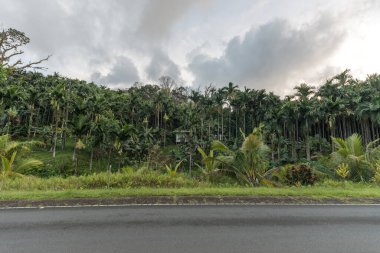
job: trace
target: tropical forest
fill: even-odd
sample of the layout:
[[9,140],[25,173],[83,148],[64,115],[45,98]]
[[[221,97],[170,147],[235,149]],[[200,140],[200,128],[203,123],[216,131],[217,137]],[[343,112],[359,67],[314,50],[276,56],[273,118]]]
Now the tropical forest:
[[153,83],[136,83],[130,87],[116,90],[92,83],[55,74],[45,74],[41,67],[50,57],[34,62],[19,59],[23,54],[21,48],[29,43],[29,38],[22,32],[11,28],[0,32],[0,190],[34,190],[143,189],[206,189],[258,189],[282,191],[335,187],[359,187],[365,185],[375,188],[380,181],[380,74],[370,74],[363,80],[357,79],[347,70],[327,78],[324,82],[314,86],[304,83],[295,85],[292,94],[284,96],[272,92],[247,88],[244,84],[230,82],[221,87],[211,84],[199,88],[181,85],[170,76],[163,76]]

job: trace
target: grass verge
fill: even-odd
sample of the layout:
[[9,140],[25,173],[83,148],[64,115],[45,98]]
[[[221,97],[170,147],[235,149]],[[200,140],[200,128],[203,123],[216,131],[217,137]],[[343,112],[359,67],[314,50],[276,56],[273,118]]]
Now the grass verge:
[[265,197],[304,197],[314,199],[324,199],[371,198],[380,198],[380,188],[376,186],[365,186],[361,185],[360,187],[328,187],[324,186],[302,187],[266,188],[267,187],[251,188],[242,187],[220,188],[216,187],[198,188],[138,188],[116,189],[95,189],[77,190],[37,191],[2,191],[0,194],[0,201],[19,200],[54,200],[100,198],[146,197],[151,196],[242,196]]

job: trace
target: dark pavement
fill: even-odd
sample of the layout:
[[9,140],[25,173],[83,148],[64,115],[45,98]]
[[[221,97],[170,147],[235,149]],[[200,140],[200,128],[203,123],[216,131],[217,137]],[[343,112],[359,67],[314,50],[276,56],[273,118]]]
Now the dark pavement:
[[156,253],[181,252],[201,253],[206,252],[261,252],[266,253],[279,252],[283,253],[287,252],[330,253],[336,252],[349,253],[380,253],[380,206],[268,206],[151,206],[105,207],[57,208],[33,209],[14,209],[0,210],[0,252],[34,252],[38,253],[51,252],[152,252]]

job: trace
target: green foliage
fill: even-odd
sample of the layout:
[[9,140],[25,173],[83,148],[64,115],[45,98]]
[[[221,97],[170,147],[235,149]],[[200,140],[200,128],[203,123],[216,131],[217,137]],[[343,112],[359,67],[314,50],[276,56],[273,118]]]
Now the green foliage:
[[6,81],[6,76],[7,78],[6,73],[6,72],[4,68],[0,65],[0,83]]
[[157,169],[161,167],[166,164],[174,163],[175,159],[175,157],[171,156],[168,152],[168,148],[174,149],[176,147],[167,147],[166,149],[162,149],[159,145],[156,144],[151,147],[148,153],[147,159],[148,165],[149,167],[153,169]]
[[[380,158],[379,138],[380,126],[380,74],[370,75],[364,81],[353,78],[347,70],[331,78],[316,88],[306,84],[296,85],[293,94],[282,98],[268,91],[242,88],[232,82],[220,88],[211,85],[203,90],[193,90],[183,87],[173,88],[176,81],[169,77],[161,77],[158,84],[137,84],[127,89],[114,90],[91,83],[54,74],[46,76],[37,72],[19,71],[4,64],[0,69],[0,133],[8,133],[12,140],[42,140],[47,147],[27,154],[18,149],[15,161],[11,164],[12,149],[5,155],[4,166],[13,165],[13,172],[44,177],[82,175],[105,171],[109,168],[116,171],[127,165],[146,166],[145,170],[162,169],[166,165],[183,159],[185,168],[200,168],[192,171],[193,177],[202,172],[202,177],[213,182],[219,177],[229,176],[233,182],[236,178],[245,184],[254,185],[272,184],[268,179],[277,172],[279,166],[289,163],[308,162],[316,172],[333,178],[337,167],[343,163],[347,164],[350,172],[347,180],[369,181],[375,173],[373,164]],[[43,161],[45,165],[35,168],[17,167],[26,157]],[[2,36],[16,36],[27,44],[30,40],[23,33],[14,29],[3,30]],[[186,135],[180,143],[176,143],[176,131],[185,131]],[[332,153],[330,164],[319,158],[324,155]],[[343,140],[354,133],[358,134]]]
[[131,174],[135,173],[135,168],[134,168],[130,166],[124,166],[121,170],[123,173],[127,174]]
[[0,180],[0,190],[57,190],[80,189],[107,189],[108,179],[110,188],[138,188],[142,187],[165,188],[195,187],[199,185],[199,182],[188,178],[182,175],[174,177],[156,172],[151,171],[147,171],[143,173],[111,173],[110,175],[106,172],[83,176],[79,176],[77,177],[73,176],[65,178],[59,177],[53,177],[46,179],[28,176],[17,178]]
[[231,168],[236,175],[239,179],[252,186],[256,186],[262,184],[268,184],[272,183],[265,177],[268,175],[268,159],[269,147],[263,142],[261,130],[263,126],[259,128],[255,128],[253,132],[247,136],[243,135],[244,138],[241,148],[234,152],[228,149],[226,146],[219,142],[213,142],[212,148],[227,155],[222,155],[218,156],[217,160]]
[[9,135],[2,135],[0,138],[0,148],[1,168],[0,172],[2,178],[4,178],[16,175],[21,175],[16,171],[22,170],[26,168],[33,168],[40,167],[43,163],[36,159],[24,159],[16,161],[18,151],[22,153],[28,152],[30,146],[40,144],[40,143],[32,141],[33,142],[21,142],[11,141]]
[[287,168],[285,173],[286,183],[289,185],[293,185],[297,186],[304,185],[312,185],[316,182],[317,178],[316,174],[311,167],[307,164],[296,164],[298,165],[293,165]]
[[372,180],[377,183],[380,183],[380,160],[376,162],[375,165],[375,172],[373,177]]
[[252,185],[257,185],[265,183],[265,173],[268,167],[268,163],[267,160],[269,152],[269,147],[265,145],[262,139],[260,132],[257,132],[257,128],[254,132],[246,137],[240,149],[235,156],[234,167],[238,177],[243,179]]
[[[212,178],[219,170],[219,166],[221,165],[220,161],[217,160],[215,156],[215,152],[212,148],[209,152],[209,154],[206,153],[202,148],[198,146],[197,149],[200,154],[201,153],[203,166],[200,165],[196,163],[195,164],[202,173],[206,178],[209,182]],[[216,149],[215,146],[216,143],[222,145],[224,148],[225,146],[219,142],[215,141],[213,144],[213,148]]]
[[183,161],[183,160],[179,162],[173,167],[169,166],[170,165],[165,164],[166,171],[169,176],[172,177],[176,177],[177,175],[178,168],[179,168]]
[[355,181],[367,181],[371,179],[373,175],[374,171],[370,161],[378,154],[379,146],[373,148],[373,143],[368,144],[367,148],[363,148],[362,140],[361,136],[357,134],[353,134],[345,140],[340,138],[332,138],[336,151],[331,154],[332,161],[336,164],[347,164],[349,171],[348,179]]
[[75,145],[75,149],[81,150],[85,148],[86,146],[81,139],[78,139]]
[[342,163],[341,163],[336,170],[336,174],[341,178],[344,180],[345,180],[349,177],[350,173],[348,164]]

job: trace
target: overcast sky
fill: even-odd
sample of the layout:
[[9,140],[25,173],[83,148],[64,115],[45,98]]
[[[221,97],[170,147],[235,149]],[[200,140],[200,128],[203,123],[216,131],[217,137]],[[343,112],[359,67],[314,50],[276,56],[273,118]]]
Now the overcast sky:
[[306,82],[315,85],[347,68],[351,69],[354,76],[364,79],[367,74],[380,72],[380,35],[379,31],[380,19],[380,1],[370,0],[186,0],[0,0],[0,25],[4,28],[12,27],[25,32],[31,39],[30,45],[25,49],[28,59],[39,59],[51,54],[52,58],[44,65],[49,68],[46,73],[57,72],[65,76],[82,79],[115,88],[128,87],[136,81],[147,83],[156,82],[161,75],[169,75],[185,85],[190,85],[195,88],[212,83],[220,87],[231,81],[237,84],[251,88],[265,88],[278,94],[290,93],[292,87],[302,82]]

